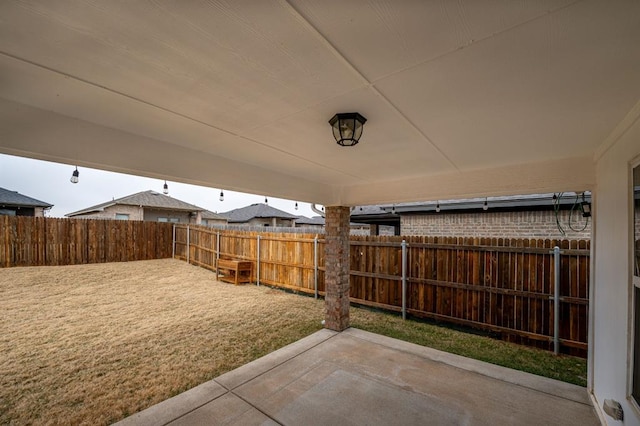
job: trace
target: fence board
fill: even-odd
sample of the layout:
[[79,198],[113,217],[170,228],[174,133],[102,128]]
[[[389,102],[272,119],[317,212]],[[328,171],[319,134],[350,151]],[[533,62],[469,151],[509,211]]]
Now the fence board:
[[[553,264],[552,247],[557,244],[562,248],[561,267],[560,337],[564,352],[585,356],[588,332],[589,241],[522,240],[494,238],[407,237],[407,311],[415,316],[467,325],[500,333],[507,339],[552,350],[553,318]],[[188,256],[191,263],[213,270],[218,256],[254,261],[253,281],[308,294],[314,294],[314,234],[249,232],[234,230],[220,230],[199,226],[189,226],[189,247],[187,247],[187,226],[176,225],[174,242],[172,235],[172,224],[147,222],[32,218],[2,216],[0,220],[0,238],[4,239],[0,252],[1,267],[93,263],[138,260],[170,257],[174,248],[176,258],[186,260]],[[401,309],[402,237],[351,237],[351,298],[355,303],[397,311]],[[318,237],[318,292],[324,295],[324,240]],[[260,277],[255,266],[260,262]]]
[[0,267],[29,266],[44,266],[67,265],[166,258],[171,256],[172,226],[168,224],[151,222],[44,218],[5,216],[0,216],[0,234],[3,246],[0,250]]
[[[487,238],[423,237],[408,237],[407,300],[408,312],[416,316],[467,325],[500,333],[506,339],[552,350],[553,316],[553,274],[552,247],[557,244],[562,248],[561,271],[561,341],[565,352],[586,356],[589,268],[589,242]],[[203,236],[220,233],[220,255],[256,262],[260,259],[260,283],[311,294],[314,286],[313,234],[279,234],[222,230],[200,227],[191,227],[190,261],[199,265],[212,265],[215,261],[215,239]],[[351,237],[351,269],[350,298],[354,303],[395,311],[401,311],[401,245],[402,237],[361,237]],[[324,294],[324,241],[319,239],[318,288],[320,294]],[[186,241],[184,229],[177,227],[176,232],[176,256],[185,259]],[[260,253],[256,253],[258,234],[261,238]]]

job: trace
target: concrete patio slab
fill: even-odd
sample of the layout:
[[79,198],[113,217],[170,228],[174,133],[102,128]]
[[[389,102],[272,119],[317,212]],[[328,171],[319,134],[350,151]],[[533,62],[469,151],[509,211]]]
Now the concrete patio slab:
[[354,329],[339,333],[323,330],[273,353],[124,420],[119,424],[175,424],[186,425],[207,424],[314,425],[333,424],[350,425],[427,424],[486,425],[503,424],[536,425],[542,424],[595,425],[599,422],[584,388],[466,358]]

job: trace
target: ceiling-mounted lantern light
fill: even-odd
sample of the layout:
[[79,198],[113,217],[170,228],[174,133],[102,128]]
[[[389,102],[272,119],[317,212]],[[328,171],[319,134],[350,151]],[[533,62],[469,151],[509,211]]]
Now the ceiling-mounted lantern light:
[[79,172],[76,165],[76,167],[75,169],[72,173],[72,175],[70,179],[70,182],[74,184],[78,183],[79,179]]
[[222,201],[220,202],[224,201],[224,194],[222,189],[220,192],[219,201]]
[[342,146],[353,146],[358,143],[363,131],[363,126],[367,119],[358,113],[340,113],[333,116],[329,121],[329,123],[332,127],[333,136],[338,144]]
[[169,192],[168,187],[168,185],[165,179],[163,187],[163,194],[167,195]]

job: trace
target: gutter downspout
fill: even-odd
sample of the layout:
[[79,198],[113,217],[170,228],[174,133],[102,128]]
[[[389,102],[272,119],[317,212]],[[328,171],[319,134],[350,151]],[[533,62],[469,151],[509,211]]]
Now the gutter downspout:
[[325,217],[325,213],[324,212],[317,208],[315,203],[311,203],[310,208],[311,206],[312,211],[313,211],[322,217]]
[[[311,206],[312,211],[313,211],[322,217],[325,217],[325,212],[317,208],[315,203],[311,203],[310,208]],[[356,207],[351,207],[351,211],[353,211],[355,208]]]

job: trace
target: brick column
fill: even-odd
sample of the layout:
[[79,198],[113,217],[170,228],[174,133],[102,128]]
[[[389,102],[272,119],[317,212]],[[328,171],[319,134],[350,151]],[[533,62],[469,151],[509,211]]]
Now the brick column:
[[325,221],[325,288],[326,292],[325,299],[325,327],[332,330],[341,331],[349,327],[349,287],[350,255],[349,251],[350,219],[350,207],[327,207]]

